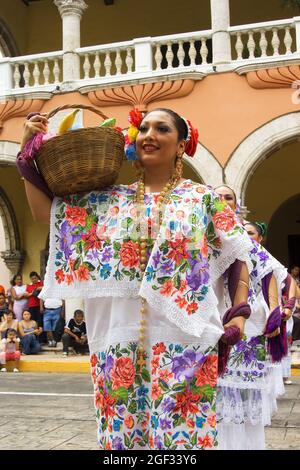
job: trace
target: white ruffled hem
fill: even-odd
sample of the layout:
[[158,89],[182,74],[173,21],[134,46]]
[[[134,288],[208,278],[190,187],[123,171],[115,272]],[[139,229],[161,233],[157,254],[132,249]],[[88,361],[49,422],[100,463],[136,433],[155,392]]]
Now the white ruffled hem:
[[241,425],[247,423],[253,426],[260,424],[264,426],[271,424],[271,409],[269,403],[269,395],[266,389],[242,389],[229,387],[217,386],[217,422],[223,424]]

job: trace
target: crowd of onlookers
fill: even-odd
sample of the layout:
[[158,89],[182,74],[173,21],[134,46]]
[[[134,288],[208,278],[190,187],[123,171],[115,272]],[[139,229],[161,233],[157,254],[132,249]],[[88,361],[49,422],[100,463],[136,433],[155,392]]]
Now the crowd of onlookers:
[[14,372],[18,372],[18,364],[22,355],[39,354],[44,344],[55,348],[61,340],[63,344],[63,355],[67,356],[71,346],[76,354],[84,354],[88,352],[88,345],[83,310],[75,310],[74,317],[65,324],[65,302],[61,299],[40,299],[39,295],[43,287],[43,282],[37,272],[33,271],[29,275],[31,283],[25,285],[21,274],[17,274],[13,277],[10,288],[6,288],[0,284],[0,332],[1,336],[0,349],[0,372],[6,372],[6,361],[15,361]]

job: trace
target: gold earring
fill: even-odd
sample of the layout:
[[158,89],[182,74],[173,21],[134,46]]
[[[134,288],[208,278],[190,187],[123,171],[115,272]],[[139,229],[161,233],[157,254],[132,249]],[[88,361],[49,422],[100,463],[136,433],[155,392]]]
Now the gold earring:
[[136,170],[137,176],[136,174],[137,179],[140,179],[142,176],[144,172],[144,170],[139,160],[135,161],[133,161],[132,164],[133,168]]
[[176,170],[176,174],[179,179],[181,179],[182,178],[183,170],[182,155],[180,158],[178,155],[175,166]]

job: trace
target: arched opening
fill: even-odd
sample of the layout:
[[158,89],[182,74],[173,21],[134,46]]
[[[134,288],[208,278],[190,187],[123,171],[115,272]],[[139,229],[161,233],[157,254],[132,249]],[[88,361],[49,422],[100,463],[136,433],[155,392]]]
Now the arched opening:
[[293,264],[296,264],[300,266],[300,191],[299,194],[287,200],[276,210],[271,219],[269,226],[269,236],[267,242],[267,249],[274,254],[275,258],[280,258],[286,266]]
[[21,54],[20,53],[15,40],[13,36],[5,22],[0,17],[0,58],[3,57],[9,57],[18,56]]
[[0,276],[3,272],[4,278],[10,277],[19,271],[22,267],[25,254],[21,249],[21,243],[19,231],[16,216],[12,205],[4,190],[0,186],[0,236],[1,244],[0,255],[1,261],[0,270]]
[[252,221],[264,221],[269,224],[266,242],[266,246],[269,251],[286,266],[297,261],[300,256],[300,163],[299,155],[300,151],[300,144],[296,139],[293,143],[285,144],[279,149],[260,158],[260,163],[255,169],[244,185],[244,192],[245,202],[249,211],[247,218]]
[[[242,141],[232,154],[225,168],[225,175],[226,183],[233,187],[241,199],[243,206],[246,202],[246,194],[250,181],[255,174],[262,163],[268,158],[281,149],[283,145],[294,141],[300,137],[300,111],[281,116],[267,123],[254,131]],[[295,154],[291,170],[296,171],[296,167],[299,161]],[[283,160],[280,172],[283,174],[289,169]]]

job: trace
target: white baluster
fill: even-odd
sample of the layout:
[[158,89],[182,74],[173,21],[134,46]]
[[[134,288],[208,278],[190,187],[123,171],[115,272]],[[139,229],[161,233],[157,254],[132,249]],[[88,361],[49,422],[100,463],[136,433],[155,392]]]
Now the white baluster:
[[60,83],[60,69],[58,61],[58,59],[55,59],[54,64],[53,71],[54,79],[54,83],[56,84]]
[[15,65],[14,72],[14,76],[13,74],[14,80],[14,87],[15,89],[19,89],[20,87],[20,82],[21,76],[19,68],[19,64],[17,62]]
[[30,73],[29,69],[29,65],[28,62],[25,62],[24,65],[25,69],[24,67],[24,75],[25,87],[29,87]]
[[85,58],[83,66],[84,72],[84,79],[89,79],[90,77],[90,73],[91,67],[89,59],[89,55],[87,54],[85,54]]
[[249,59],[251,59],[255,58],[254,51],[255,53],[255,42],[253,36],[253,32],[251,31],[249,31],[249,38],[247,44],[248,49],[249,53]]
[[261,51],[261,57],[266,57],[267,55],[267,50],[268,42],[266,37],[265,30],[261,30],[261,36],[259,44]]
[[34,64],[33,74],[34,80],[34,87],[39,86],[40,72],[39,66],[37,61],[35,61]]
[[202,37],[204,38],[201,38],[201,44],[200,53],[202,61],[202,64],[207,64],[208,49],[206,43],[206,38]]
[[105,76],[110,76],[111,74],[111,68],[112,64],[110,55],[110,51],[107,51],[105,58],[104,64],[106,73]]
[[237,33],[236,44],[235,43],[235,48],[237,55],[237,60],[242,60],[243,58],[243,53],[244,45],[242,40],[241,33]]
[[192,40],[190,42],[189,54],[190,60],[191,60],[190,65],[193,66],[195,65],[195,61],[197,53],[197,52],[195,48],[195,42],[196,41]]
[[49,67],[48,62],[46,59],[44,62],[44,66],[42,74],[44,78],[44,85],[49,85],[50,70]]
[[120,53],[120,50],[118,49],[117,48],[115,61],[116,69],[116,73],[117,75],[121,75],[122,73],[121,68],[122,70],[122,61]]
[[278,35],[278,29],[276,28],[272,28],[273,34],[272,40],[273,54],[274,56],[279,55],[279,51],[280,41]]
[[94,66],[95,74],[95,78],[99,78],[100,76],[100,74],[101,64],[100,59],[98,51],[95,55]]
[[167,51],[166,56],[167,64],[167,68],[170,69],[172,68],[172,63],[174,55],[172,49],[172,44],[173,43],[169,42],[167,44]]
[[125,63],[126,61],[127,71],[128,73],[132,73],[133,65],[133,60],[131,52],[131,48],[127,48],[127,53]]
[[161,51],[161,45],[159,44],[157,44],[156,47],[155,57],[154,57],[156,65],[156,70],[161,70],[161,65],[163,57]]
[[290,32],[290,27],[286,27],[285,30],[284,42],[286,50],[286,54],[291,54],[292,52],[291,48],[292,46],[293,41]]
[[185,53],[183,47],[183,41],[179,41],[179,46],[177,54],[178,59],[179,63],[179,68],[184,67],[184,63]]

